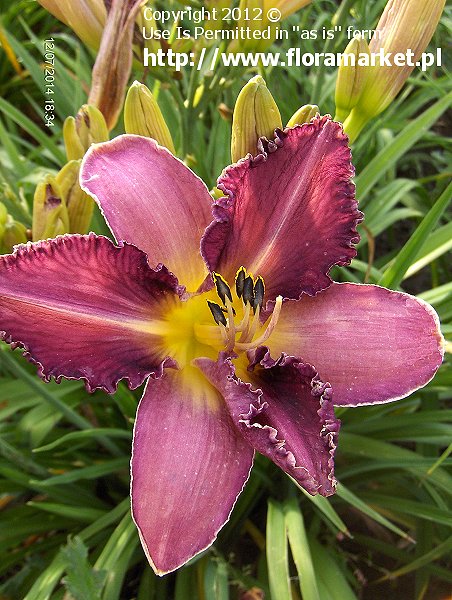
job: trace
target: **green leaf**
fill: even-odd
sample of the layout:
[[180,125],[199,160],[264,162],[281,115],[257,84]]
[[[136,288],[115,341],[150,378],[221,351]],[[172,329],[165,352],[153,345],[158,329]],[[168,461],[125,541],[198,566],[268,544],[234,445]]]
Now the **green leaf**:
[[303,600],[321,600],[319,592],[307,535],[305,529],[303,517],[298,504],[295,498],[290,498],[284,502],[285,523],[290,546],[299,577],[300,589]]
[[187,566],[177,571],[175,593],[174,600],[184,600],[188,599],[193,600],[198,600],[199,596],[197,587],[196,570],[191,566]]
[[393,167],[394,163],[410,149],[425,133],[435,122],[447,108],[449,108],[452,101],[452,91],[445,95],[402,130],[390,144],[382,149],[368,164],[359,175],[356,179],[356,194],[362,206],[365,206],[367,196],[372,188],[382,177],[385,172]]
[[435,306],[452,298],[452,282],[450,282],[445,284],[424,292],[418,295],[419,298]]
[[452,549],[452,535],[450,537],[427,553],[417,558],[410,563],[388,574],[378,581],[382,581],[396,578],[418,569],[442,557]]
[[66,560],[60,551],[51,562],[51,563],[36,580],[23,600],[48,600],[55,587],[59,582],[66,566]]
[[204,596],[210,600],[229,600],[228,575],[227,564],[220,558],[211,558],[206,564],[204,572]]
[[283,506],[270,498],[268,503],[266,537],[266,548],[269,583],[272,600],[292,600],[290,588],[287,538],[284,511]]
[[415,258],[415,260],[407,270],[404,278],[410,277],[429,264],[433,261],[452,249],[452,222],[451,222],[433,231],[427,239],[421,250]]
[[63,504],[59,504],[47,502],[39,502],[29,501],[28,505],[43,511],[62,516],[78,521],[85,522],[93,522],[106,513],[104,511],[97,509],[81,506],[74,506]]
[[92,428],[87,430],[72,432],[62,436],[50,443],[35,449],[34,447],[33,452],[37,453],[40,452],[46,452],[54,449],[62,445],[64,446],[68,441],[78,441],[80,440],[95,441],[95,436],[115,437],[118,438],[131,439],[132,435],[130,431],[112,428]]
[[412,265],[430,233],[447,207],[452,198],[452,183],[450,183],[421,222],[411,237],[400,251],[392,264],[383,274],[378,284],[384,287],[394,288],[398,287],[405,275],[409,267]]
[[370,493],[366,493],[365,498],[369,503],[383,507],[386,510],[397,513],[409,515],[425,520],[430,521],[452,527],[452,516],[449,512],[426,503],[423,503],[404,498],[403,502],[400,502],[400,498],[382,494]]
[[356,509],[362,512],[401,537],[412,542],[412,538],[406,533],[364,502],[350,490],[345,487],[341,482],[337,487],[337,495]]
[[4,99],[0,97],[0,111],[10,118],[21,127],[40,144],[44,148],[48,151],[52,160],[59,166],[66,162],[66,158],[62,150],[54,143],[52,138],[47,135],[34,123],[25,115]]
[[337,513],[327,498],[318,494],[315,497],[310,494],[303,488],[292,478],[290,478],[294,484],[316,508],[326,518],[343,534],[350,538],[351,536],[347,527],[341,518]]
[[88,551],[82,540],[78,537],[74,537],[68,541],[67,547],[63,549],[62,556],[66,563],[65,569],[67,574],[63,580],[63,583],[68,591],[75,600],[101,600],[101,590],[103,586],[107,575],[107,571],[94,571],[88,561]]
[[[366,463],[371,467],[373,461],[378,460],[387,462],[389,468],[392,461],[407,461],[406,469],[421,481],[427,476],[430,482],[450,494],[452,487],[452,478],[447,471],[441,468],[437,468],[434,472],[429,474],[425,465],[419,463],[421,458],[419,454],[406,448],[401,448],[394,444],[373,439],[369,436],[363,436],[346,432],[342,432],[341,439],[341,452],[366,459]],[[343,486],[339,486],[338,495],[342,495],[340,493]]]
[[70,483],[84,479],[95,479],[115,472],[128,467],[130,461],[129,457],[121,457],[123,458],[114,459],[102,462],[102,463],[76,469],[63,474],[59,475],[37,482],[42,486],[52,486]]
[[334,559],[331,552],[325,548],[316,540],[310,537],[309,539],[312,556],[321,591],[321,600],[358,600],[347,581],[342,570]]

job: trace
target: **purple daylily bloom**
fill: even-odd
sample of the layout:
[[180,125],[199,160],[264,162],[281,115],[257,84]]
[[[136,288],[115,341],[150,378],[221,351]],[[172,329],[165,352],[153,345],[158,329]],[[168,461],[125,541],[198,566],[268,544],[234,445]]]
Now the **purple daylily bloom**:
[[356,225],[362,219],[355,200],[349,149],[340,125],[325,117],[278,133],[274,142],[262,142],[259,156],[248,157],[225,170],[218,183],[226,196],[214,203],[204,183],[178,159],[150,139],[127,135],[92,147],[83,160],[81,186],[96,199],[119,245],[97,235],[70,235],[18,247],[13,254],[0,258],[0,327],[7,341],[25,348],[27,357],[38,365],[42,378],[84,379],[89,390],[115,391],[118,381],[124,378],[132,390],[147,381],[135,422],[132,461],[132,511],[146,555],[157,574],[170,572],[210,545],[226,521],[249,475],[255,449],[270,458],[310,493],[327,496],[335,492],[334,455],[340,422],[335,418],[333,405],[350,406],[387,402],[401,398],[430,381],[443,359],[443,342],[436,313],[429,305],[411,296],[372,285],[334,284],[327,275],[333,265],[347,265],[355,255]]

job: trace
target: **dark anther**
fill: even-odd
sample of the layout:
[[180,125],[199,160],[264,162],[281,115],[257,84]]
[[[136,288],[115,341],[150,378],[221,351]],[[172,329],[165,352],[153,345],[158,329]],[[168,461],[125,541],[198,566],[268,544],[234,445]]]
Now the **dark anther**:
[[254,295],[253,308],[255,312],[258,306],[262,307],[264,298],[264,294],[265,288],[263,279],[260,275],[256,281],[254,285]]
[[236,275],[236,291],[238,298],[241,298],[243,294],[244,284],[244,283],[246,276],[246,272],[243,266],[241,266]]
[[249,276],[245,278],[243,289],[243,300],[245,303],[250,302],[251,305],[253,305],[254,295],[254,289],[253,280],[251,276]]
[[232,303],[232,294],[229,286],[222,276],[214,272],[213,275],[213,279],[216,287],[217,293],[224,305],[225,303],[225,299],[227,296]]
[[217,324],[223,324],[224,326],[228,325],[225,317],[222,311],[222,309],[219,305],[208,300],[207,301],[208,305],[214,319]]
[[[229,313],[228,312],[228,310],[226,308],[222,307],[220,307],[222,312],[225,314]],[[236,311],[235,311],[234,307],[231,306],[233,315],[235,316],[236,315]]]

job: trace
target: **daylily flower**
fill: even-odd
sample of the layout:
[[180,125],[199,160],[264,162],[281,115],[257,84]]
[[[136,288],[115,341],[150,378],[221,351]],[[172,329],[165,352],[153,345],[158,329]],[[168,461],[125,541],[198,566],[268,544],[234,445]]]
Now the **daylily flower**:
[[249,475],[255,449],[271,459],[310,493],[327,496],[335,492],[334,457],[340,422],[334,416],[333,404],[351,406],[388,402],[405,396],[430,381],[443,359],[443,342],[436,314],[429,305],[409,295],[374,286],[332,282],[327,274],[333,265],[347,265],[355,255],[356,227],[361,218],[354,196],[349,147],[340,125],[325,117],[316,117],[311,123],[278,132],[274,142],[261,141],[261,154],[247,157],[223,171],[218,184],[226,196],[214,202],[202,181],[171,153],[151,139],[128,134],[90,148],[81,167],[81,186],[98,201],[118,245],[99,235],[68,235],[22,246],[0,260],[0,326],[7,341],[23,347],[43,378],[85,379],[88,390],[114,391],[121,378],[133,389],[147,381],[136,415],[131,466],[132,511],[147,558],[159,575],[172,571],[211,544],[229,516]]

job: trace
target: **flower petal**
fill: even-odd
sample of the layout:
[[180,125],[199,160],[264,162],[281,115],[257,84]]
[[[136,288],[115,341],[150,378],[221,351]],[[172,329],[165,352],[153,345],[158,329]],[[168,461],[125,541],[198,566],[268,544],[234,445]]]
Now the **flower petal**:
[[167,302],[175,298],[179,290],[176,278],[161,265],[155,272],[148,266],[145,253],[130,245],[116,247],[109,239],[91,234],[87,236],[70,235],[17,247],[14,254],[0,257],[0,328],[3,340],[26,349],[26,356],[39,365],[39,373],[47,382],[52,378],[86,379],[89,391],[100,388],[113,393],[119,380],[126,378],[131,388],[137,388],[150,373],[160,376],[166,356],[159,335],[154,331],[159,317]]
[[228,519],[236,500],[248,478],[252,464],[254,452],[234,427],[225,405],[218,393],[195,367],[186,367],[180,371],[168,369],[161,379],[149,381],[139,406],[135,425],[132,460],[132,480],[131,489],[133,518],[138,528],[143,547],[155,572],[160,575],[174,570],[212,544],[218,532]]
[[283,355],[275,362],[264,347],[259,347],[246,375],[247,384],[242,376],[238,378],[231,360],[224,355],[216,362],[206,358],[197,359],[195,363],[212,383],[223,395],[231,413],[234,423],[245,439],[258,451],[265,455],[292,477],[311,494],[331,495],[335,492],[334,465],[334,455],[340,423],[335,417],[331,397],[331,387],[320,380],[314,368],[294,357]]
[[334,391],[334,404],[348,406],[388,402],[402,398],[429,382],[442,362],[443,350],[438,318],[431,306],[408,294],[391,291],[378,286],[346,283],[334,284],[313,298],[305,297],[296,302],[290,301],[284,304],[277,327],[272,336],[269,345],[273,354],[283,348],[300,356],[318,369],[320,376],[330,382]]
[[350,180],[354,172],[346,137],[341,127],[327,116],[313,119],[311,123],[279,132],[275,142],[263,142],[264,153],[254,158],[249,157],[225,170],[219,180],[218,186],[229,196],[216,201],[214,209],[215,220],[208,228],[201,244],[201,250],[209,268],[219,272],[228,280],[232,280],[238,268],[242,265],[254,274],[264,276],[267,288],[267,297],[271,299],[279,295],[297,299],[302,292],[312,295],[330,285],[331,281],[327,274],[332,265],[347,265],[357,252],[352,245],[360,240],[355,227],[362,217],[354,197],[354,186]]
[[161,262],[168,266],[190,290],[195,291],[205,278],[207,271],[200,254],[200,239],[206,227],[212,220],[212,199],[204,183],[187,167],[167,150],[151,139],[132,135],[122,135],[109,142],[93,146],[86,155],[81,168],[81,187],[94,197],[99,204],[108,224],[116,239],[132,243],[146,252],[152,267]]

